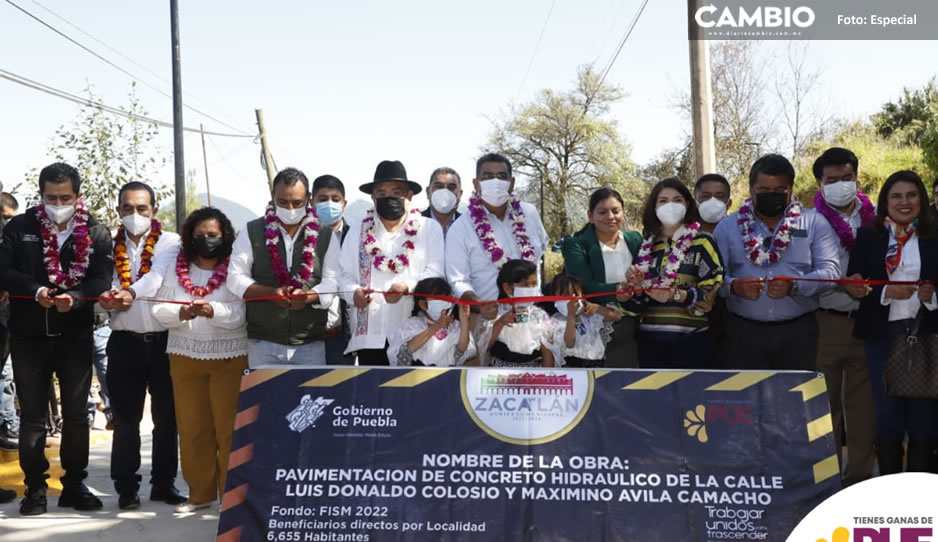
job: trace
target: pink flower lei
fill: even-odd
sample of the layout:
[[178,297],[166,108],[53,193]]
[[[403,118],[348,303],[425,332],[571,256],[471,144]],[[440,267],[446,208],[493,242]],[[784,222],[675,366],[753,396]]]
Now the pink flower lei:
[[376,270],[398,274],[408,267],[416,247],[414,241],[418,232],[417,220],[420,215],[420,211],[416,209],[411,209],[404,227],[405,239],[401,245],[402,249],[400,253],[392,257],[384,255],[377,243],[375,232],[375,210],[371,208],[362,222],[361,251],[372,259],[372,264]]
[[83,280],[89,265],[91,240],[88,226],[89,214],[83,201],[78,200],[75,205],[72,236],[73,242],[73,260],[67,273],[62,270],[57,235],[59,226],[51,220],[46,213],[44,204],[37,206],[36,216],[40,224],[40,233],[43,245],[43,258],[49,281],[56,286],[66,290],[75,286]]
[[655,243],[654,235],[643,242],[637,255],[636,264],[643,275],[642,288],[670,287],[677,279],[680,266],[700,228],[699,221],[683,226],[673,234],[677,237],[677,241],[666,254],[667,258],[658,276],[654,277],[650,267],[653,260],[652,254]]
[[737,222],[743,241],[744,248],[749,251],[748,258],[757,265],[763,266],[778,263],[791,243],[793,226],[801,215],[801,202],[794,197],[786,212],[785,217],[775,233],[773,242],[768,250],[764,247],[764,237],[754,234],[752,223],[754,219],[752,211],[752,198],[747,198],[739,209]]
[[291,286],[295,288],[300,288],[312,278],[314,266],[314,257],[319,235],[320,223],[312,207],[306,206],[306,221],[302,226],[304,233],[302,260],[295,276],[290,275],[285,263],[278,250],[278,241],[280,234],[277,226],[282,223],[276,214],[274,202],[272,200],[267,206],[264,219],[265,223],[265,243],[273,271],[281,287]]
[[180,249],[176,261],[176,272],[178,283],[186,292],[194,297],[205,297],[222,285],[227,279],[229,259],[227,258],[216,266],[212,275],[207,282],[205,286],[195,286],[191,281],[189,275],[189,262],[186,257],[184,250]]
[[[827,205],[820,191],[814,197],[815,209],[823,216],[827,219],[837,235],[843,248],[850,253],[855,243],[855,233],[853,229],[839,212]],[[860,209],[861,225],[865,227],[872,223],[875,216],[875,209],[869,198],[860,190],[857,190],[857,197],[860,202]]]
[[[508,260],[506,252],[496,243],[492,227],[488,220],[487,213],[478,194],[473,193],[469,201],[468,209],[473,222],[475,231],[483,247],[490,255],[492,261],[499,270]],[[525,217],[518,197],[512,194],[509,207],[509,217],[512,233],[522,259],[531,262],[535,262],[535,251],[526,232],[524,221]]]

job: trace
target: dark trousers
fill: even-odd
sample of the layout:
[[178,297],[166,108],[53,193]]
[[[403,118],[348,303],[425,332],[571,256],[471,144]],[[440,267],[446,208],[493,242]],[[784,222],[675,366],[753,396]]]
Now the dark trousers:
[[[908,433],[910,440],[938,440],[938,400],[895,397],[887,396],[883,378],[890,347],[890,341],[865,341],[866,356],[876,413],[875,432],[876,439],[889,439],[902,441]],[[891,338],[905,332],[905,323],[912,320],[892,322],[888,323],[888,336]]]
[[714,367],[714,355],[715,341],[710,329],[686,335],[676,340],[668,341],[656,340],[656,335],[638,331],[638,351],[639,367],[643,369],[706,369]]
[[605,356],[606,361],[605,366],[608,368],[638,368],[638,353],[636,339],[637,318],[624,315],[620,321],[613,323],[613,333],[610,342],[607,344]]
[[62,404],[63,424],[60,457],[65,473],[60,480],[64,487],[76,486],[86,478],[89,453],[89,429],[87,421],[86,404],[91,384],[93,339],[90,327],[85,334],[37,338],[17,336],[10,337],[15,383],[20,400],[21,418],[19,445],[19,461],[29,490],[45,490],[49,464],[45,456],[46,422],[50,397],[50,385],[54,373],[58,379]]
[[358,364],[361,366],[389,366],[390,364],[387,355],[388,342],[386,342],[385,347],[381,349],[360,349],[355,352],[358,358]]
[[169,370],[169,359],[166,353],[167,332],[148,334],[143,338],[124,331],[113,331],[107,344],[108,367],[107,376],[114,427],[111,455],[110,474],[118,493],[137,492],[141,478],[137,473],[141,463],[139,426],[142,419],[147,390],[151,397],[151,416],[153,421],[151,485],[162,487],[172,486],[177,474],[178,462],[178,443],[172,383]]
[[325,338],[326,360],[327,365],[355,365],[355,354],[344,355],[344,352],[348,345],[348,339],[343,332]]
[[818,325],[814,312],[808,313],[796,319],[782,323],[758,322],[742,318],[730,312],[727,316],[726,327],[726,340],[724,344],[724,358],[719,365],[722,368],[738,370],[797,370],[814,371],[818,344]]

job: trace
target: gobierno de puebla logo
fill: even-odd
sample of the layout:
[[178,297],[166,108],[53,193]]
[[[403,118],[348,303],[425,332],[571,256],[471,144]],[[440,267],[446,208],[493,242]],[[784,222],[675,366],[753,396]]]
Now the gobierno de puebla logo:
[[583,418],[588,410],[593,394],[593,376],[591,371],[578,371],[567,373],[503,369],[470,369],[462,372],[460,384],[464,406],[474,422],[488,434],[505,442],[524,445],[540,444],[560,438],[574,428]]

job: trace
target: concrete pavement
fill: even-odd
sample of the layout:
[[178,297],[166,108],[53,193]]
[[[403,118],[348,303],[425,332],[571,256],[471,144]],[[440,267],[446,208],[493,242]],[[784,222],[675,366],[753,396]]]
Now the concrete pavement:
[[[91,491],[102,499],[105,508],[97,512],[78,512],[57,507],[59,489],[58,480],[50,479],[49,512],[43,516],[23,517],[18,513],[19,500],[0,506],[0,542],[70,542],[80,540],[90,540],[106,542],[208,542],[214,540],[219,513],[217,505],[193,514],[174,514],[174,507],[163,503],[149,501],[150,435],[151,427],[147,406],[142,431],[142,465],[140,471],[144,478],[140,493],[142,506],[138,510],[126,512],[117,509],[117,496],[109,476],[109,468],[111,441],[109,432],[93,430],[89,462],[89,476],[86,482]],[[0,460],[0,472],[7,472],[0,486],[15,489],[22,495],[22,485],[16,488],[10,480],[22,484],[22,475],[17,466],[15,453],[4,452]],[[61,472],[58,462],[58,449],[50,448],[52,468],[54,479]],[[180,472],[176,485],[183,493],[189,492]],[[99,413],[96,425],[103,428],[105,419]]]

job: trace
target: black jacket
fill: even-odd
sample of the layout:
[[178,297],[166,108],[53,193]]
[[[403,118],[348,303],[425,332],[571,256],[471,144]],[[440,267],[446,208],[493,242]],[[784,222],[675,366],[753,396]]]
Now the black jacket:
[[[886,232],[877,234],[869,227],[864,227],[858,231],[855,245],[851,253],[847,274],[849,276],[858,273],[865,279],[876,280],[888,280],[885,266],[885,257],[890,235]],[[856,318],[853,334],[856,338],[867,341],[885,341],[887,337],[887,327],[889,316],[889,306],[882,305],[881,298],[884,286],[872,286],[872,292],[860,300],[860,305]],[[919,238],[919,248],[921,263],[920,280],[938,280],[938,235],[925,239]],[[920,330],[924,333],[938,333],[938,311],[926,311]]]
[[[30,208],[23,214],[15,217],[4,227],[0,244],[0,290],[6,290],[13,296],[23,296],[27,299],[10,299],[11,314],[9,328],[14,335],[37,337],[64,335],[76,335],[90,332],[94,324],[93,303],[75,299],[72,310],[61,314],[54,308],[44,309],[33,299],[41,287],[55,287],[48,279],[43,260],[43,246],[35,208]],[[108,229],[89,218],[89,234],[92,240],[89,266],[84,280],[68,292],[72,297],[95,297],[110,289],[114,270],[111,239]],[[73,260],[73,242],[70,236],[60,248],[60,258],[63,269],[67,270]]]

